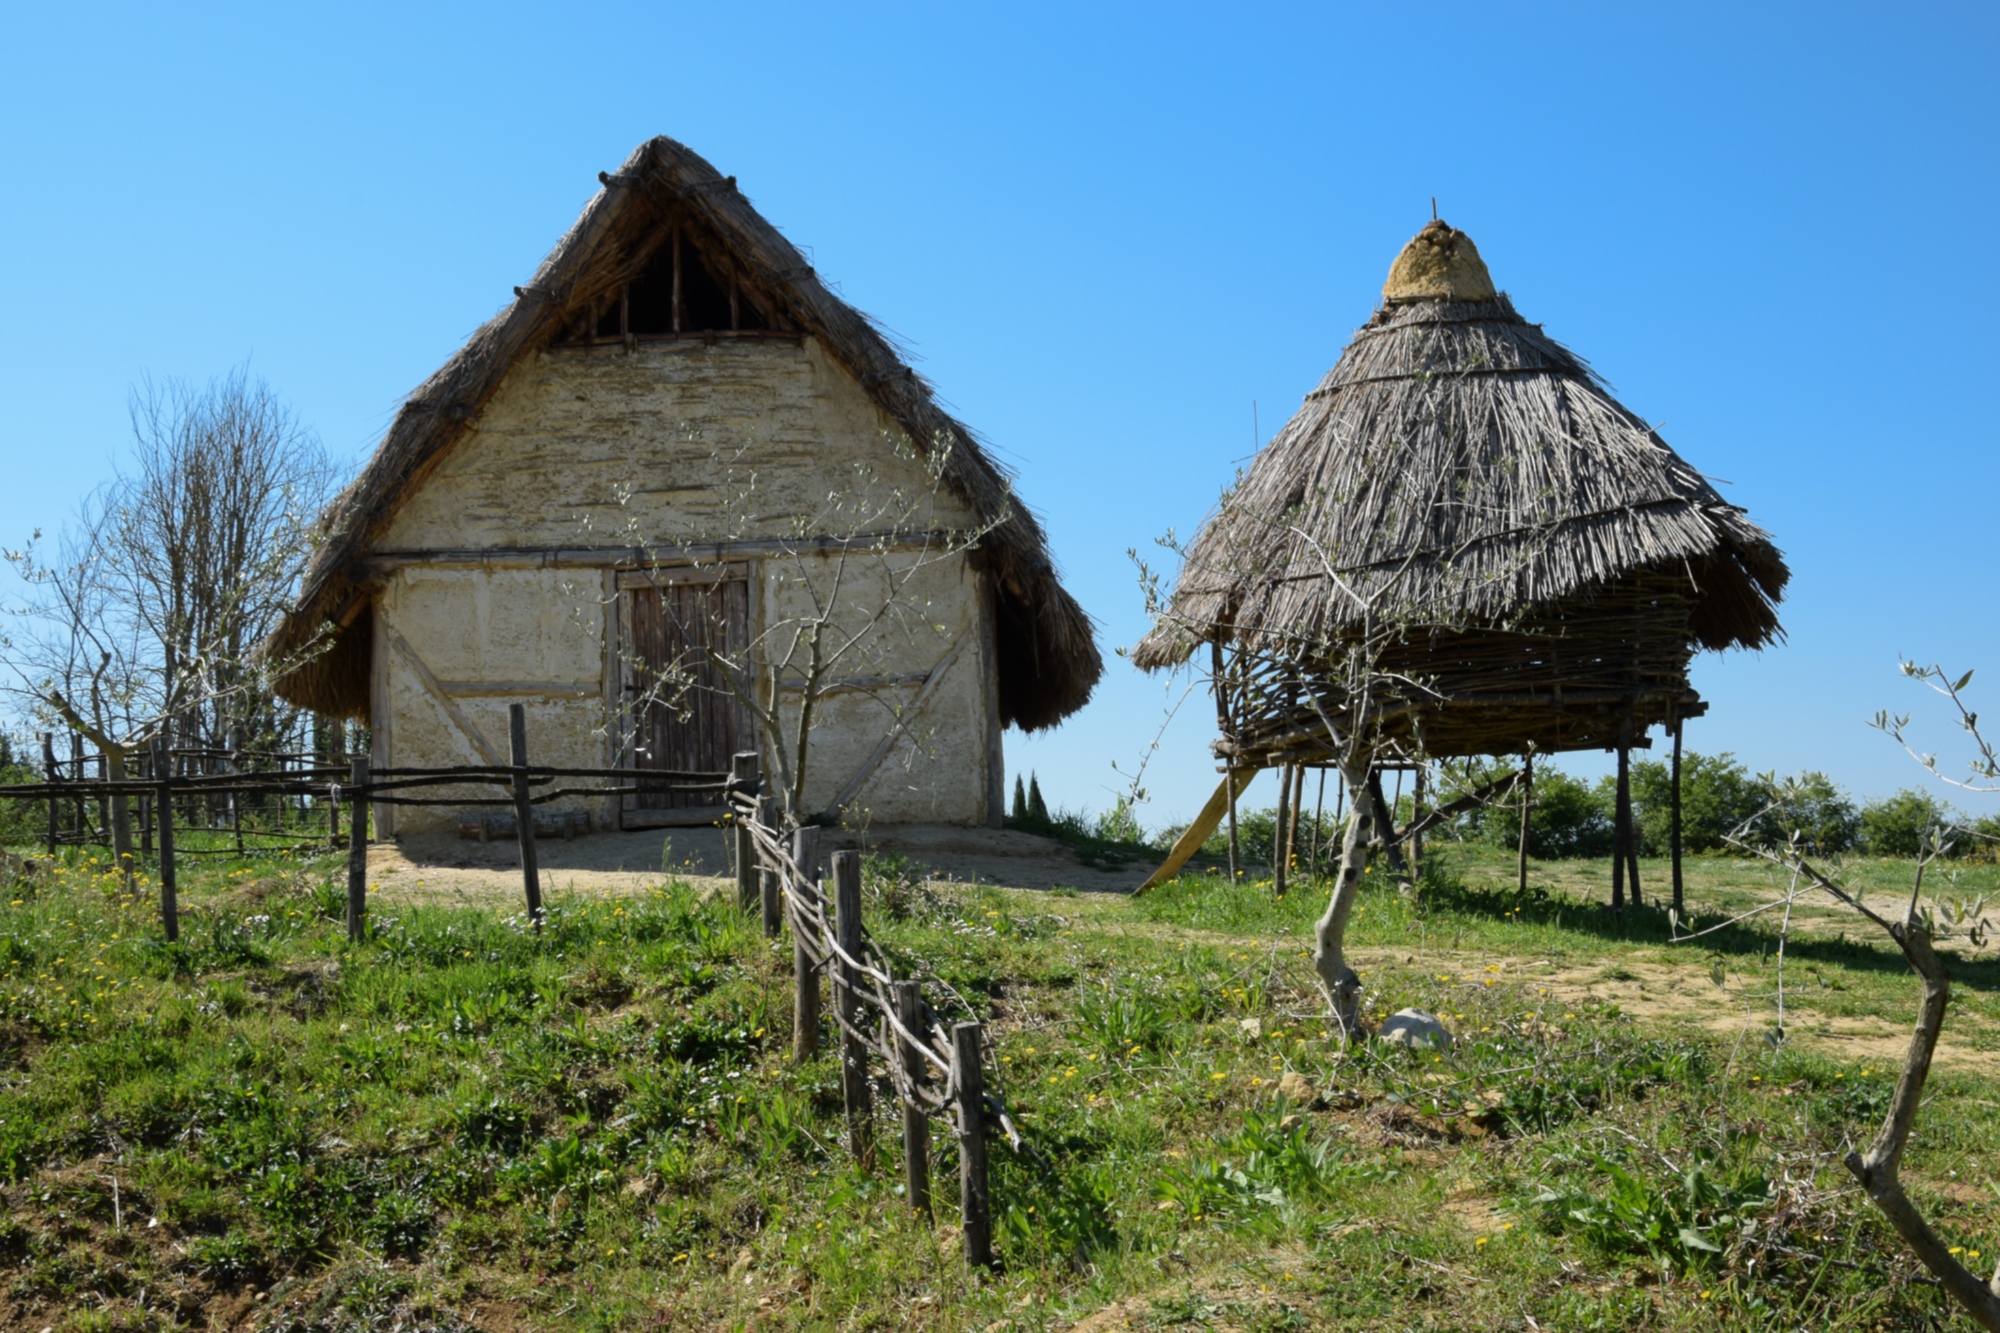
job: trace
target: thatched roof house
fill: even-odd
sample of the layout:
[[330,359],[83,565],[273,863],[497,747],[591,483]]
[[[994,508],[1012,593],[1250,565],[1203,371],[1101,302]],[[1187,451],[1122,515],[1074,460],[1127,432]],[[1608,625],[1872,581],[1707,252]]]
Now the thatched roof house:
[[[515,697],[569,708],[559,727],[582,728],[586,702],[616,709],[624,681],[614,658],[647,613],[621,605],[602,627],[602,668],[575,644],[559,643],[576,587],[601,578],[607,604],[633,601],[635,569],[725,569],[750,589],[728,614],[754,622],[788,586],[758,562],[795,546],[833,478],[866,475],[870,485],[934,490],[936,526],[987,530],[952,575],[925,592],[965,648],[922,700],[951,719],[935,729],[955,796],[923,806],[876,791],[878,817],[976,819],[999,809],[999,728],[1047,728],[1083,705],[1103,669],[1087,616],[1060,583],[1044,534],[999,467],[866,317],[826,288],[803,257],[722,174],[685,146],[664,137],[644,142],[603,186],[515,298],[403,404],[379,449],[323,517],[324,539],[273,649],[293,650],[333,626],[331,645],[280,683],[283,696],[321,713],[368,719],[382,764],[477,759],[506,728],[489,715]],[[946,667],[936,647],[878,678],[910,687]],[[730,513],[724,491],[754,473],[758,503]],[[642,543],[604,542],[610,515],[643,531]],[[879,543],[921,544],[922,533],[869,534]],[[578,740],[575,763],[604,761]],[[882,728],[853,709],[852,726]]]
[[[1759,648],[1780,636],[1775,607],[1789,574],[1771,539],[1611,394],[1585,363],[1520,316],[1493,284],[1469,237],[1433,220],[1395,260],[1381,306],[1297,413],[1260,453],[1190,546],[1169,608],[1133,654],[1145,669],[1181,664],[1203,643],[1223,649],[1224,756],[1252,766],[1323,758],[1325,727],[1293,681],[1278,680],[1272,664],[1334,655],[1368,628],[1394,631],[1378,658],[1391,699],[1380,724],[1394,747],[1435,756],[1601,748],[1705,709],[1686,677],[1694,649]],[[1336,716],[1345,705],[1341,684],[1322,672],[1310,686]]]

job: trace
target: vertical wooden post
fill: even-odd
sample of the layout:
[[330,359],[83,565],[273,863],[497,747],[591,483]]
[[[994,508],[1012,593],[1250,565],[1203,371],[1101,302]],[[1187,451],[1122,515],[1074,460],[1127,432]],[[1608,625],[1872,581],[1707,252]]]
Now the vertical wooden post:
[[1376,836],[1383,841],[1390,870],[1400,878],[1406,874],[1405,864],[1393,820],[1393,812],[1383,791],[1380,769],[1371,766],[1367,782],[1369,799],[1376,828]]
[[1281,765],[1279,769],[1279,789],[1272,835],[1273,895],[1282,899],[1287,889],[1286,870],[1289,850],[1286,844],[1288,827],[1288,799],[1291,791],[1293,770],[1291,765]]
[[1318,873],[1322,855],[1324,839],[1324,793],[1326,769],[1322,764],[1318,769],[1318,777],[1314,824],[1309,859],[1313,873]]
[[79,843],[93,840],[89,826],[84,783],[85,777],[83,743],[81,735],[71,733],[71,770],[76,786],[73,800],[76,832]]
[[[929,1155],[930,1135],[928,1114],[918,1105],[906,1101],[902,1106],[904,1159],[906,1191],[912,1208],[927,1216],[931,1213],[931,1189]],[[897,981],[893,988],[898,1022],[912,1034],[923,1036],[922,1004],[919,984],[913,981]],[[928,1082],[928,1061],[899,1036],[896,1045],[901,1055],[906,1076],[913,1085],[921,1086]]]
[[348,799],[351,806],[346,913],[346,923],[349,941],[359,943],[365,936],[367,874],[368,808],[366,797],[360,792],[370,782],[370,759],[361,756],[352,761],[350,774],[351,794]]
[[1525,893],[1527,888],[1529,836],[1533,796],[1533,750],[1527,750],[1523,757],[1522,791],[1517,861],[1518,892]]
[[55,856],[58,844],[59,800],[53,789],[59,779],[54,754],[52,733],[41,734],[43,752],[45,781],[51,788],[47,803],[46,852],[52,860]]
[[1682,865],[1682,801],[1681,778],[1682,756],[1682,721],[1677,716],[1673,722],[1670,814],[1671,822],[1670,838],[1671,844],[1672,908],[1678,918],[1684,913]]
[[[804,826],[794,830],[791,842],[792,860],[798,867],[808,888],[814,884],[819,864],[819,843],[820,829],[815,826]],[[762,804],[767,827],[775,827],[777,820],[777,802],[768,801]],[[817,991],[817,977],[813,983]]]
[[1228,797],[1227,809],[1228,817],[1228,866],[1232,885],[1240,881],[1237,799],[1236,785],[1234,781],[1234,763],[1225,765],[1226,790]]
[[775,939],[782,933],[782,908],[779,871],[764,868],[760,873],[761,921],[763,934],[766,939]]
[[991,1267],[993,1262],[985,1132],[982,1053],[983,1033],[980,1023],[960,1023],[952,1031],[953,1079],[956,1090],[957,1132],[959,1142],[962,1225],[966,1263],[976,1267]]
[[539,933],[543,924],[544,914],[539,882],[535,831],[527,767],[528,763],[524,704],[518,703],[509,704],[510,750],[514,804],[526,901],[532,927]]
[[821,1005],[819,972],[814,960],[823,945],[806,921],[809,912],[816,911],[824,918],[824,897],[814,877],[814,868],[817,864],[816,845],[811,845],[811,856],[806,859],[799,858],[800,838],[809,831],[800,828],[794,835],[794,860],[799,862],[799,877],[793,880],[787,871],[787,892],[797,894],[808,912],[792,916],[794,949],[794,1060],[800,1064],[813,1059],[818,1051]]
[[[228,793],[228,810],[234,836],[236,855],[241,858],[245,851],[241,815],[242,792],[233,790]],[[230,775],[240,776],[242,769],[242,732],[238,729],[232,732],[232,750],[228,761]]]
[[1293,790],[1286,843],[1287,875],[1298,869],[1299,857],[1299,836],[1302,814],[1306,767],[1302,762],[1293,764]]
[[[143,795],[138,798],[140,826],[140,852],[149,856],[153,850],[153,798],[149,795]],[[135,754],[135,762],[142,777],[150,779],[153,771],[151,753],[147,751]]]
[[[760,868],[755,839],[739,809],[735,831],[735,852],[739,909],[747,913],[757,910],[762,897]],[[733,755],[730,782],[733,789],[752,796],[757,795],[760,778],[760,755],[755,752],[744,752]]]
[[[1228,795],[1228,865],[1231,883],[1236,884],[1240,879],[1238,819],[1236,791],[1234,780],[1235,760],[1225,760],[1225,790]],[[1211,662],[1212,684],[1217,710],[1218,734],[1226,739],[1231,735],[1228,714],[1224,652],[1220,640],[1211,641]]]
[[177,870],[175,863],[175,852],[169,752],[164,738],[153,741],[154,770],[158,783],[156,802],[159,822],[159,848],[161,913],[164,936],[169,943],[178,942]]
[[[864,1171],[874,1167],[872,1132],[872,1095],[867,1068],[867,1044],[852,1032],[862,1025],[861,972],[853,964],[841,959],[836,960],[835,1004],[843,1027],[842,1052],[842,1088],[853,1150]],[[833,855],[837,939],[842,953],[858,962],[864,949],[861,910],[861,854],[857,851],[840,851]]]
[[1626,869],[1625,840],[1628,808],[1629,750],[1621,743],[1616,749],[1617,761],[1614,806],[1614,837],[1612,875],[1612,909],[1621,912],[1625,905],[1625,873]]
[[1416,773],[1413,789],[1412,823],[1415,828],[1411,838],[1411,875],[1420,879],[1423,853],[1423,838],[1421,823],[1424,813],[1423,804],[1426,791],[1427,764],[1420,763]]

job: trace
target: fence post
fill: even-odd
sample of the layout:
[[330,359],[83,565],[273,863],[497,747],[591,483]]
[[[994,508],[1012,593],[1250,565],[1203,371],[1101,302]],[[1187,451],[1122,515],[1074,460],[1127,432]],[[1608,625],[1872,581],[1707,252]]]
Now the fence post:
[[527,749],[524,706],[517,702],[509,705],[510,752],[513,769],[513,793],[521,864],[530,923],[537,932],[541,930],[544,916],[540,890],[533,814],[527,770]]
[[46,851],[51,860],[55,857],[58,843],[59,799],[54,790],[54,786],[58,779],[54,754],[52,733],[41,734],[45,781],[50,787],[47,806]]
[[[766,868],[760,875],[764,897],[764,939],[777,939],[784,929],[784,881],[778,878],[778,871]],[[767,829],[776,829],[778,825],[778,803],[765,796],[756,806],[756,820]]]
[[153,766],[158,782],[156,804],[158,813],[161,913],[164,936],[169,943],[178,942],[177,887],[171,782],[171,769],[166,742],[162,737],[153,741]]
[[[357,794],[348,797],[352,808],[348,854],[346,922],[349,941],[358,943],[364,938],[366,913],[367,847],[369,822],[366,796]],[[350,778],[351,786],[357,793],[370,782],[370,759],[364,757],[352,760]]]
[[[761,879],[755,839],[744,815],[739,810],[735,832],[735,850],[739,909],[747,913],[757,910],[761,897]],[[744,752],[733,755],[730,782],[732,790],[752,796],[757,796],[760,779],[760,756],[755,752]]]
[[[930,1137],[928,1114],[917,1104],[906,1100],[902,1105],[904,1162],[907,1194],[912,1207],[927,1217],[931,1211],[931,1190],[929,1157]],[[919,983],[912,981],[897,981],[893,988],[898,1023],[912,1034],[922,1035],[922,1004]],[[912,1085],[922,1086],[928,1078],[927,1060],[899,1034],[895,1044],[901,1056],[906,1076]]]
[[779,873],[771,868],[760,871],[762,927],[764,938],[775,939],[780,935],[782,923],[782,908]]
[[[872,1095],[867,1068],[867,1045],[855,1032],[862,1024],[861,977],[859,969],[845,960],[837,960],[836,1006],[843,1030],[842,1049],[842,1086],[853,1151],[865,1171],[874,1166],[871,1117]],[[835,885],[837,937],[841,951],[849,958],[860,959],[864,945],[861,914],[861,857],[858,851],[835,852],[832,861]]]
[[[234,837],[236,853],[239,858],[243,857],[245,851],[242,827],[242,792],[233,788],[228,794],[228,811]],[[242,766],[242,733],[238,728],[231,733],[232,751],[228,760],[228,771],[231,776],[241,776]]]
[[[792,920],[792,1059],[804,1064],[820,1052],[820,974],[812,965],[812,950],[820,941],[806,941],[807,932],[799,928],[805,915],[796,915]],[[789,887],[809,907],[818,907],[823,914],[826,906],[811,876],[820,861],[820,830],[801,829],[792,835],[792,861],[798,862],[798,880]]]
[[979,1023],[960,1023],[952,1030],[953,1079],[957,1092],[958,1132],[961,1175],[961,1209],[966,1263],[979,1267],[991,1267],[993,1262],[985,1134],[982,1055],[983,1031]]
[[85,778],[83,742],[80,735],[71,733],[71,762],[74,779],[78,784],[74,798],[77,837],[79,844],[95,841],[89,826],[84,784]]

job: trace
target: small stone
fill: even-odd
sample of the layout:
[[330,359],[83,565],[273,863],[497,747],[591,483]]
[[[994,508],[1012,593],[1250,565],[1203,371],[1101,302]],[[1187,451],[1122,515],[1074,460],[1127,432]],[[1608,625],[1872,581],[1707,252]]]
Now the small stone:
[[1279,1124],[1280,1132],[1289,1132],[1304,1123],[1304,1116],[1294,1113],[1283,1117]]
[[1397,1012],[1384,1021],[1375,1036],[1379,1040],[1411,1049],[1449,1049],[1453,1039],[1435,1016],[1414,1008],[1407,1008]]
[[1278,1090],[1280,1096],[1293,1103],[1303,1105],[1313,1105],[1317,1100],[1317,1091],[1311,1082],[1296,1070],[1285,1072],[1279,1081]]
[[1262,1020],[1258,1017],[1250,1017],[1239,1020],[1239,1027],[1246,1036],[1254,1040],[1262,1037]]

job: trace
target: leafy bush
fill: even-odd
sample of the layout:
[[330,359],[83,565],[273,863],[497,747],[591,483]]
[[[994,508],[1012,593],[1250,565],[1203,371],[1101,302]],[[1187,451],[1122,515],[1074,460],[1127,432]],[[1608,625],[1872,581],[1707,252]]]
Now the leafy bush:
[[[1710,756],[1690,752],[1684,755],[1682,770],[1682,835],[1684,851],[1695,852],[1726,850],[1725,835],[1769,805],[1774,794],[1769,783],[1749,772],[1730,752]],[[1669,764],[1658,760],[1642,760],[1632,764],[1632,797],[1644,855],[1667,855],[1670,851],[1672,778]],[[1614,798],[1613,779],[1602,782],[1607,799]]]
[[[1536,767],[1529,827],[1529,854],[1539,859],[1609,856],[1612,844],[1612,807],[1602,793],[1560,769]],[[1518,798],[1477,811],[1476,832],[1483,841],[1509,848],[1519,845],[1520,809]]]
[[1869,802],[1863,806],[1859,818],[1860,844],[1870,855],[1892,857],[1913,857],[1918,854],[1927,830],[1937,826],[1951,826],[1956,818],[1952,811],[1929,794],[1918,789],[1906,789],[1892,796]]

